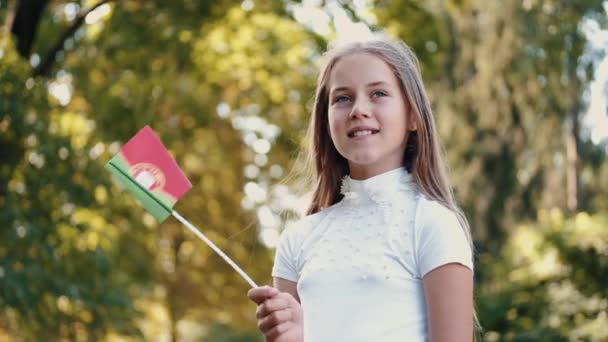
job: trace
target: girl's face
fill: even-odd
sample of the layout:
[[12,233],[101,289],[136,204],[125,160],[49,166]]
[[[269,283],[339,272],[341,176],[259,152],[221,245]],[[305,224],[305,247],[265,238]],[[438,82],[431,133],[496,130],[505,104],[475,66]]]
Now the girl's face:
[[340,58],[331,72],[328,84],[329,94],[328,118],[331,138],[338,152],[348,161],[351,175],[355,179],[365,179],[402,166],[408,131],[415,130],[414,121],[410,119],[406,109],[406,102],[397,78],[390,67],[381,58],[369,53],[357,53]]

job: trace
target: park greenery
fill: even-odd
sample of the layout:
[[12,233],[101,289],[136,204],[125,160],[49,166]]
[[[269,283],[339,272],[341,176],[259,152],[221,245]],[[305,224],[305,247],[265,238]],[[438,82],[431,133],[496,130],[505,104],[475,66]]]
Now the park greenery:
[[[292,0],[145,1],[129,0],[0,0],[0,247],[0,340],[153,341],[262,341],[255,324],[255,306],[245,297],[249,286],[228,265],[172,218],[159,225],[104,169],[104,164],[145,124],[154,128],[194,186],[175,208],[208,235],[260,284],[269,284],[274,248],[280,231],[301,211],[304,192],[296,176],[309,118],[317,73],[324,51],[336,41],[371,28],[405,40],[417,53],[449,162],[455,194],[470,221],[476,248],[476,304],[483,341],[607,341],[608,333],[608,139],[592,139],[593,123],[587,123],[591,84],[596,81],[598,66],[608,55],[608,3],[600,0],[447,0],[296,1]],[[604,31],[604,46],[591,43],[590,34]],[[608,84],[603,84],[603,97],[608,97]]]

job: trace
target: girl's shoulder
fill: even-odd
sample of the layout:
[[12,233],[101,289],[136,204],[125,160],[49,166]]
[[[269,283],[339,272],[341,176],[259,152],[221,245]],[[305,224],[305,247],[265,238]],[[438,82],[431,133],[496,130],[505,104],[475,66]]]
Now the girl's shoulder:
[[415,229],[423,234],[435,233],[444,234],[448,231],[452,232],[456,231],[458,234],[465,231],[457,212],[449,208],[437,200],[432,199],[422,194],[418,199],[415,217]]
[[429,198],[425,196],[421,196],[418,204],[414,236],[415,236],[416,253],[419,273],[420,278],[432,270],[442,265],[449,263],[459,263],[473,270],[474,268],[473,264],[472,247],[467,230],[459,218],[459,214],[438,201]]
[[331,212],[333,212],[338,204],[337,204],[312,214],[306,215],[290,223],[285,227],[284,234],[298,235],[302,235],[306,236],[310,234],[322,222],[328,217]]
[[300,256],[304,248],[308,242],[317,240],[322,234],[322,228],[320,228],[325,220],[335,208],[335,205],[313,214],[307,215],[297,220],[295,220],[287,224],[281,233],[277,248],[278,247],[277,260],[282,260],[283,257],[286,260],[300,260]]
[[420,194],[418,197],[416,212],[417,218],[421,218],[433,220],[441,220],[452,217],[456,217],[456,213],[452,210],[443,204],[436,200],[430,198],[424,194]]

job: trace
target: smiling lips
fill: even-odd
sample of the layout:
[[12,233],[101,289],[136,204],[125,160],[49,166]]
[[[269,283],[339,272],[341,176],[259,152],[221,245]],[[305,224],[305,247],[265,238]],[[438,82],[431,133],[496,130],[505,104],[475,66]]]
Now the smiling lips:
[[349,130],[347,134],[349,138],[356,138],[368,136],[378,133],[380,130],[378,129],[366,126],[358,126]]

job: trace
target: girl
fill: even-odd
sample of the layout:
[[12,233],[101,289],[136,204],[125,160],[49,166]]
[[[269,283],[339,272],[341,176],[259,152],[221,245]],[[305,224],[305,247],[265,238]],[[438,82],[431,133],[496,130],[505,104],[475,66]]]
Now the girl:
[[331,51],[319,78],[309,133],[316,186],[307,217],[283,232],[277,249],[273,271],[274,287],[253,288],[248,295],[257,305],[258,326],[269,342],[336,342],[472,341],[474,328],[472,243],[466,220],[456,205],[446,174],[445,166],[429,102],[423,84],[417,59],[404,43],[381,37],[371,41],[351,43]]

